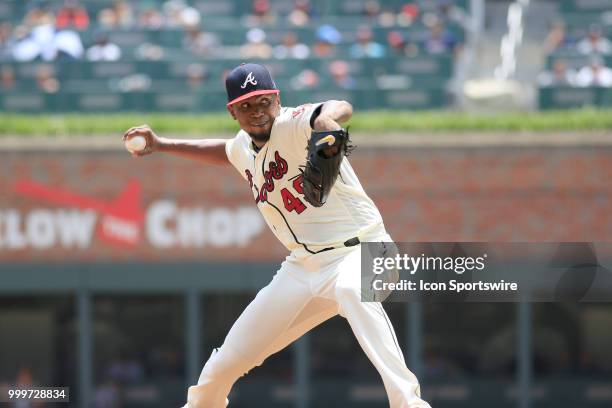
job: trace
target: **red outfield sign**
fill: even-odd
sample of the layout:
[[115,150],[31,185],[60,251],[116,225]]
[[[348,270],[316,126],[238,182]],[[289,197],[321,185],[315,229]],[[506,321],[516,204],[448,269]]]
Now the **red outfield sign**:
[[[140,244],[144,212],[141,206],[141,187],[137,181],[130,181],[116,199],[109,201],[101,200],[57,187],[51,187],[29,180],[20,180],[15,185],[14,190],[16,194],[35,199],[42,203],[52,204],[68,208],[74,208],[85,211],[59,211],[56,220],[60,233],[64,231],[64,236],[73,236],[77,237],[76,232],[87,228],[97,216],[101,217],[97,230],[97,237],[110,243],[136,245]],[[34,220],[40,220],[35,227],[30,227],[32,220],[27,224],[26,231],[33,229],[31,240],[40,241],[40,233],[50,236],[53,222],[52,217],[48,220],[40,216]],[[7,237],[19,237],[19,229],[11,230]],[[80,236],[92,236],[88,232]],[[12,226],[20,224],[13,221]]]
[[[69,190],[62,187],[49,186],[26,179],[15,182],[13,191],[15,195],[36,201],[36,209],[3,208],[0,212],[0,253],[3,259],[13,259],[12,253],[19,253],[20,257],[34,251],[72,250],[71,254],[77,258],[89,251],[96,251],[100,246],[111,247],[118,253],[129,252],[142,247],[148,247],[160,251],[203,249],[209,247],[218,249],[241,248],[251,245],[255,237],[265,232],[264,223],[255,207],[250,206],[238,207],[203,207],[183,206],[175,199],[159,199],[143,204],[141,198],[141,184],[137,181],[129,181],[117,197],[108,201]],[[214,253],[201,252],[200,257],[216,257]]]
[[[168,184],[168,189],[159,189],[158,179],[166,170],[174,175],[179,173],[165,159],[135,160],[122,154],[119,167],[114,163],[105,163],[106,154],[99,157],[75,153],[67,153],[50,160],[42,154],[36,161],[30,153],[26,165],[19,163],[20,171],[13,180],[5,174],[0,181],[5,192],[0,199],[0,261],[64,261],[163,260],[205,260],[280,259],[284,251],[280,246],[274,251],[275,238],[268,231],[264,221],[249,197],[247,188],[229,167],[222,170],[229,182],[243,188],[245,194],[211,194],[198,187],[204,179],[218,179],[219,168],[207,169],[197,165],[183,173],[185,165],[181,166],[181,180]],[[119,177],[98,179],[98,174],[127,172],[137,168],[147,175],[129,178]],[[93,166],[97,170],[89,175],[87,170]]]

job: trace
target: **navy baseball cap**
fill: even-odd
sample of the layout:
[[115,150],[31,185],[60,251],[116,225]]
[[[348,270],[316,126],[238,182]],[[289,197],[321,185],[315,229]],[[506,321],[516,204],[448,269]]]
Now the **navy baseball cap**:
[[231,71],[226,78],[225,82],[228,99],[227,107],[231,105],[253,96],[265,94],[278,94],[279,92],[272,78],[270,73],[264,66],[253,63],[243,63]]

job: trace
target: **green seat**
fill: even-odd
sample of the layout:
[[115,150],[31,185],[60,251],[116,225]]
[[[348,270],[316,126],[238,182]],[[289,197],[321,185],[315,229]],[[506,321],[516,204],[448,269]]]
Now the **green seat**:
[[[574,69],[578,69],[589,64],[589,56],[585,55],[579,54],[573,51],[567,52],[558,52],[551,55],[547,57],[546,69],[551,70],[557,60],[563,60],[567,62],[568,67]],[[603,56],[604,64],[609,67],[612,66],[612,56]]]
[[594,87],[588,88],[564,87],[539,88],[539,106],[541,110],[560,109],[566,109],[599,106],[601,102],[602,93],[602,89]]
[[602,88],[600,91],[600,106],[605,107],[612,107],[612,89],[610,88]]
[[561,12],[565,13],[578,12],[603,12],[612,10],[612,0],[598,0],[594,1],[574,0],[562,0],[561,5]]
[[[178,88],[155,91],[125,93],[105,91],[94,92],[87,90],[78,91],[74,90],[64,91],[54,94],[44,94],[32,91],[0,93],[0,107],[7,112],[35,113],[42,112],[73,112],[84,113],[107,112],[179,112],[192,113],[220,111],[224,110],[226,97],[224,90],[203,87],[198,90]],[[307,102],[320,101],[331,99],[347,99],[359,110],[378,109],[384,108],[393,109],[433,109],[447,107],[450,101],[443,89],[382,90],[374,88],[364,87],[352,90],[324,89],[308,91],[294,91],[283,93],[283,104],[289,106],[302,104]]]

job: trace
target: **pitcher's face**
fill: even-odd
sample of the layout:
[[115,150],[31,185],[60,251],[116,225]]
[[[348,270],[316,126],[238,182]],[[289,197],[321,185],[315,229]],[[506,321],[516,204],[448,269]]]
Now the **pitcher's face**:
[[262,145],[269,140],[272,127],[275,119],[280,113],[280,97],[275,94],[265,94],[261,95],[256,95],[229,106],[228,109],[233,118],[239,122],[241,128],[248,133],[256,144]]

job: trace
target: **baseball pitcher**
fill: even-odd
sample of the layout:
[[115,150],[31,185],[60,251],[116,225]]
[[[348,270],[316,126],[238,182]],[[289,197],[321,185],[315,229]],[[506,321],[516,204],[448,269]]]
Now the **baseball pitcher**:
[[165,152],[207,163],[231,163],[242,176],[265,220],[274,234],[290,252],[270,283],[260,291],[234,324],[220,347],[214,350],[203,368],[197,384],[189,388],[185,408],[225,408],[229,402],[227,398],[234,383],[255,366],[261,365],[266,358],[284,348],[309,330],[337,314],[346,318],[362,348],[381,375],[392,408],[430,408],[421,398],[418,380],[407,367],[390,321],[379,302],[361,302],[361,241],[391,242],[378,209],[365,192],[346,157],[351,149],[348,132],[340,126],[352,116],[352,107],[348,102],[331,100],[323,103],[307,104],[294,108],[282,107],[279,92],[268,70],[261,65],[249,63],[234,68],[226,77],[227,110],[242,128],[233,139],[176,140],[159,137],[146,125],[130,128],[122,138],[127,144],[134,138],[145,139],[142,148],[131,153],[136,157],[156,152]]

